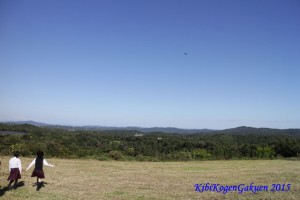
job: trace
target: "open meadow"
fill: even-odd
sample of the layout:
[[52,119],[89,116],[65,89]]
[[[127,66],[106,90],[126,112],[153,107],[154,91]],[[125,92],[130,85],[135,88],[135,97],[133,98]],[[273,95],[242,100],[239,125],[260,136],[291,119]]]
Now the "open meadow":
[[[110,161],[85,160],[67,159],[55,159],[51,158],[47,159],[48,162],[57,166],[53,168],[44,167],[45,175],[44,184],[39,191],[36,191],[35,178],[30,178],[33,167],[27,172],[24,171],[33,158],[21,158],[23,168],[22,179],[19,181],[18,186],[15,190],[8,191],[7,188],[8,165],[9,157],[0,157],[2,163],[0,181],[1,186],[0,191],[0,199],[6,200],[19,199],[53,199],[57,200],[76,199],[123,199],[127,200],[138,199],[159,199],[163,200],[172,199],[300,199],[300,161],[276,160],[247,160],[217,161],[179,162],[162,162]],[[198,190],[202,189],[201,185],[206,183],[215,184],[221,184],[215,188],[211,187],[214,191],[197,192],[194,184],[199,184]],[[245,191],[246,186],[252,184],[258,186],[268,186],[268,191]],[[216,191],[226,188],[221,186],[239,186],[245,189],[241,192],[233,187],[225,194]],[[273,188],[275,191],[271,193],[272,184],[276,184]],[[276,188],[280,190],[284,189],[290,191],[276,191]],[[281,184],[280,189],[277,184]]]

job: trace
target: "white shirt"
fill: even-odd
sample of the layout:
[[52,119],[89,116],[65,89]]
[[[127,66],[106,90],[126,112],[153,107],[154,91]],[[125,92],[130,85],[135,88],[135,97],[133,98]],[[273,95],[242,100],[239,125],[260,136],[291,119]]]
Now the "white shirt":
[[20,174],[22,171],[21,160],[19,158],[15,157],[14,157],[10,159],[9,162],[9,171],[10,173],[11,169],[15,168],[19,168]]
[[[31,164],[27,167],[26,172],[28,170],[35,164],[36,158],[30,163]],[[53,167],[55,166],[50,164],[44,159],[43,160],[43,164],[46,166]]]

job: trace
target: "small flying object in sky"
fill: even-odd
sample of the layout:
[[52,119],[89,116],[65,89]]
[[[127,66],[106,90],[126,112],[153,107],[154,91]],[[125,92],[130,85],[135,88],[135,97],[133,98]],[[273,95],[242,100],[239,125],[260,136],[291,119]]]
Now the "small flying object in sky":
[[188,55],[185,51],[184,55]]

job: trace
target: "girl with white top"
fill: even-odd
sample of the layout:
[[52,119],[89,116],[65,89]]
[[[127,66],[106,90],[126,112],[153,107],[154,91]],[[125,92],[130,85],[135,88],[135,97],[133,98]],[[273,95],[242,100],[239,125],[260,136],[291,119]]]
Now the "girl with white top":
[[15,152],[14,155],[14,157],[9,160],[9,177],[6,179],[11,182],[9,182],[8,188],[11,189],[11,185],[14,181],[14,187],[16,187],[19,178],[20,179],[21,179],[21,175],[22,169],[21,160],[17,157],[19,157],[19,152]]

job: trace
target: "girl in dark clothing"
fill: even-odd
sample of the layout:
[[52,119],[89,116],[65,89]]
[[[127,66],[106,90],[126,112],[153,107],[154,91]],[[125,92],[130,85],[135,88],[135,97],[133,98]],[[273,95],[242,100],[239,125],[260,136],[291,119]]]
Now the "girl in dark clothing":
[[37,177],[37,185],[39,184],[40,180],[41,179],[45,178],[44,172],[43,169],[43,165],[53,167],[55,166],[50,164],[43,158],[44,154],[41,150],[38,150],[37,152],[37,156],[30,164],[27,168],[26,171],[28,171],[34,164],[35,166],[34,171],[32,173],[31,177]]

